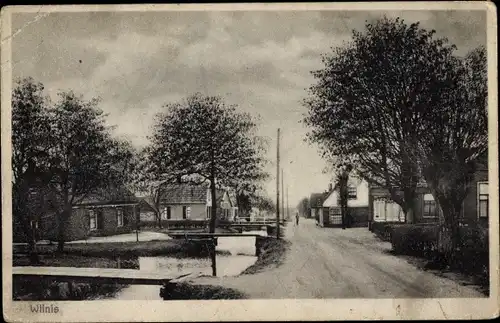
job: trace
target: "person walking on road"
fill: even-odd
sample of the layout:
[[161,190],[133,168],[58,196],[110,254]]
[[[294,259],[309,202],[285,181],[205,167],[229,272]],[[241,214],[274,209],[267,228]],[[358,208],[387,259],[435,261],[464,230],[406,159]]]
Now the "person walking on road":
[[296,212],[296,226],[298,226],[299,222],[299,214],[300,213]]

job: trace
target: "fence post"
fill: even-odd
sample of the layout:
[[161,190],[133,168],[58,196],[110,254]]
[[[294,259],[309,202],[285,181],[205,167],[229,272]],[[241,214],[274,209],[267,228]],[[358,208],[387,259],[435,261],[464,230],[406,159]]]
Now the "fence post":
[[218,238],[211,238],[209,244],[209,252],[211,257],[212,267],[212,276],[217,276],[216,263],[216,239]]

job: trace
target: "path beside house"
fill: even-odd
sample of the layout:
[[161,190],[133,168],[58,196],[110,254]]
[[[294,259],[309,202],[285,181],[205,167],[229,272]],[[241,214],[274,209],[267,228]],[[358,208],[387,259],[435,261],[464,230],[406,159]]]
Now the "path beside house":
[[390,243],[380,241],[366,228],[353,228],[345,230],[333,228],[322,228],[315,226],[314,219],[301,219],[299,227],[295,227],[290,222],[286,230],[286,237],[291,243],[291,248],[284,263],[280,267],[256,274],[221,278],[207,277],[199,278],[192,283],[199,284],[213,284],[238,290],[253,298],[378,298],[475,297],[486,297],[477,290],[469,286],[463,286],[454,281],[421,270],[403,259],[387,253],[391,248]]

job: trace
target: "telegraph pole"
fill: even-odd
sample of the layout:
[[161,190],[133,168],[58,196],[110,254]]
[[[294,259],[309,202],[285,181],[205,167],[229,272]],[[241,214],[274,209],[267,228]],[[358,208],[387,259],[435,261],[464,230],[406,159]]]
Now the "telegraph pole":
[[289,206],[288,191],[288,185],[287,183],[286,194],[286,200],[287,206],[286,217],[288,221],[289,219]]
[[282,198],[281,200],[283,213],[282,216],[283,220],[285,217],[285,202],[284,204],[285,198],[284,181],[284,170],[282,167],[281,172],[282,170],[281,184]]
[[279,222],[280,216],[280,167],[280,152],[279,148],[280,144],[280,130],[278,127],[277,134],[277,172],[276,177],[277,175],[276,187],[277,191],[276,210],[276,229],[277,239],[280,239],[280,226]]

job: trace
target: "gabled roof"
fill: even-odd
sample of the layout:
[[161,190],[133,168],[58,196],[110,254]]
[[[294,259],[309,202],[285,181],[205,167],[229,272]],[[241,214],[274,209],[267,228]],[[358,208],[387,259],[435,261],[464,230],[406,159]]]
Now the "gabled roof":
[[313,208],[318,207],[322,207],[323,202],[324,200],[328,195],[328,193],[312,193],[310,197],[310,207]]
[[192,204],[206,204],[207,200],[207,188],[202,185],[182,184],[169,184],[165,186],[162,190],[161,202],[164,203],[181,204],[179,203]]
[[109,187],[96,190],[96,191],[88,195],[88,196],[78,203],[79,205],[98,204],[103,205],[108,204],[112,204],[131,203],[138,202],[138,200],[130,190],[123,186],[118,187],[116,186],[109,186]]

